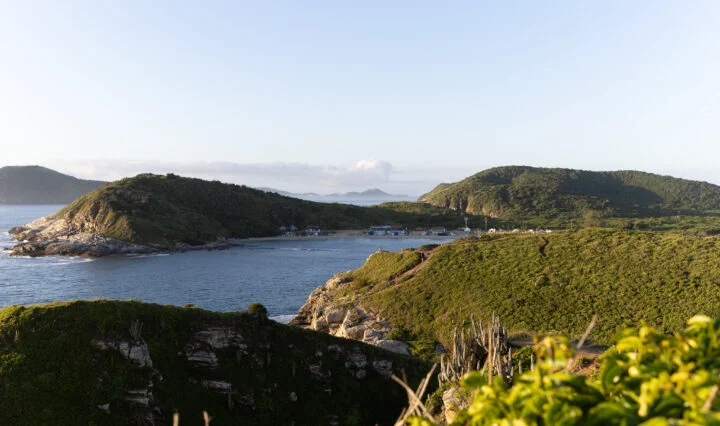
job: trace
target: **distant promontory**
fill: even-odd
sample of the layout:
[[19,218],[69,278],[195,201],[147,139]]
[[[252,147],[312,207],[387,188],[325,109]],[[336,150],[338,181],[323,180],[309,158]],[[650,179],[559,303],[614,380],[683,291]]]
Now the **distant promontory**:
[[102,186],[105,182],[93,180],[83,180],[40,166],[8,166],[0,168],[0,204],[67,204],[84,194]]

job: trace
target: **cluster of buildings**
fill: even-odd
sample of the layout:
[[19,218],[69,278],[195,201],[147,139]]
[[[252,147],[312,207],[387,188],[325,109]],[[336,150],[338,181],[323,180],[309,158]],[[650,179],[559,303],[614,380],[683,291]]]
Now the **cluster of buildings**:
[[[385,225],[378,225],[376,226],[372,226],[364,233],[369,236],[406,236],[410,235],[410,231],[406,227]],[[416,228],[415,231],[421,235],[428,236],[448,236],[455,235],[454,233],[449,231],[446,227],[432,227],[428,229],[422,228]]]
[[[281,236],[293,237],[298,236],[325,236],[329,234],[316,225],[307,225],[304,229],[300,229],[292,224],[287,226],[281,226],[279,229]],[[374,225],[363,232],[368,236],[410,236],[410,230],[406,227],[395,225]],[[422,236],[455,236],[456,232],[452,232],[443,226],[437,226],[429,228],[418,228],[414,229],[415,235]],[[502,230],[493,230],[489,232],[505,232]],[[470,229],[466,227],[465,232],[470,233]]]
[[367,230],[366,235],[373,236],[405,236],[409,235],[408,229],[403,227],[386,225],[381,225],[377,226],[372,226]]
[[287,226],[281,226],[279,230],[280,230],[282,236],[296,236],[300,235],[313,236],[323,236],[328,234],[321,230],[320,226],[314,225],[309,225],[303,230],[299,229],[293,225]]

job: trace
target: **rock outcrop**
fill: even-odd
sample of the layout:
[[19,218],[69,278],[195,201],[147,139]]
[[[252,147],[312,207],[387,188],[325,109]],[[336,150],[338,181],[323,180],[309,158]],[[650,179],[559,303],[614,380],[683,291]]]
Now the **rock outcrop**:
[[290,324],[313,330],[327,333],[335,336],[359,341],[386,349],[399,354],[410,355],[409,345],[401,341],[388,339],[388,335],[392,329],[391,324],[372,311],[364,308],[351,298],[337,297],[340,290],[350,283],[345,274],[338,274],[313,291]]
[[20,242],[10,249],[12,256],[28,256],[33,257],[53,255],[88,257],[100,257],[113,255],[146,254],[150,253],[195,250],[210,250],[225,249],[242,244],[234,240],[222,239],[209,243],[192,245],[185,243],[163,244],[142,244],[124,241],[107,237],[101,233],[89,232],[87,227],[74,224],[63,217],[51,216],[40,218],[26,225],[10,229],[8,233],[14,235],[13,240]]

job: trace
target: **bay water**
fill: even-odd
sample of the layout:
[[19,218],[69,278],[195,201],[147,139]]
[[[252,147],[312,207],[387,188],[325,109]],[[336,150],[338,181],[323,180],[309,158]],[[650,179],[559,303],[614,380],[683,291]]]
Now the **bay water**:
[[[250,303],[259,302],[266,306],[271,316],[279,321],[286,322],[294,315],[313,289],[322,284],[336,273],[360,267],[369,255],[381,248],[387,251],[396,251],[409,247],[439,242],[431,239],[350,238],[325,240],[299,239],[276,241],[252,241],[241,247],[219,251],[194,251],[182,253],[129,256],[115,256],[93,259],[52,256],[41,258],[10,257],[7,252],[0,253],[0,308],[11,305],[100,298],[125,300],[132,299],[141,301],[182,306],[188,304],[215,311],[244,310]],[[0,205],[0,248],[13,246],[7,230],[58,211],[62,206],[52,205],[22,206]]]

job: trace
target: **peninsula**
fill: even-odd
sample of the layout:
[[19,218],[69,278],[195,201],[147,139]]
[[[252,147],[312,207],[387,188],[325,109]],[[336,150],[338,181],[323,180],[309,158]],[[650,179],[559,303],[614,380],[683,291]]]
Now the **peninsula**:
[[422,203],[401,202],[387,203],[370,207],[363,207],[334,203],[320,203],[297,199],[238,185],[177,176],[172,174],[164,175],[143,174],[107,184],[79,198],[58,212],[9,231],[19,243],[11,249],[13,255],[38,256],[55,254],[62,255],[96,257],[117,254],[230,247],[243,238],[277,236],[282,226],[292,225],[301,230],[312,224],[327,229],[362,229],[378,223],[396,223],[409,227],[450,226],[459,227],[463,222],[463,216],[459,212]]

